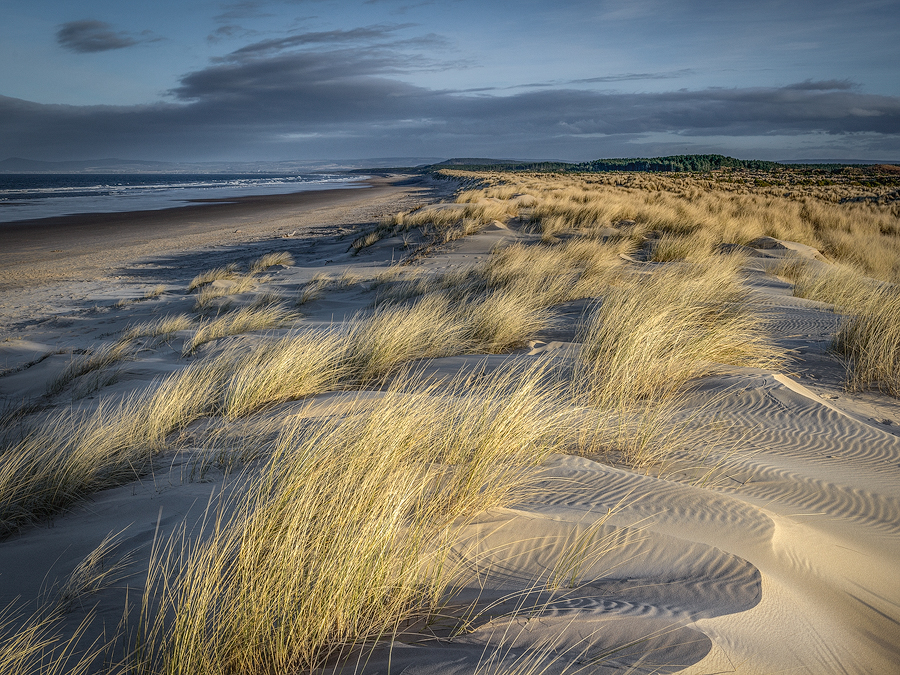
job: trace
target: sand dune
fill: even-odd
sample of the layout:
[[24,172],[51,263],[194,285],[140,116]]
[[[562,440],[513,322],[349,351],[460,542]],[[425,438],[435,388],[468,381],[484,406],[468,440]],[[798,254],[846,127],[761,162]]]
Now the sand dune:
[[[469,573],[449,605],[474,607],[464,631],[439,621],[424,634],[407,635],[367,656],[359,672],[416,674],[510,673],[891,673],[900,658],[900,403],[877,393],[849,394],[842,389],[843,366],[826,349],[841,320],[826,304],[792,297],[789,284],[763,272],[774,245],[769,242],[749,264],[746,280],[754,305],[776,343],[794,352],[785,373],[729,366],[694,383],[675,416],[691,429],[696,445],[672,448],[671,465],[639,472],[603,459],[556,454],[535,470],[527,498],[482,514],[462,528],[453,559]],[[126,325],[169,313],[190,312],[195,298],[183,291],[193,274],[233,260],[245,261],[267,250],[290,250],[295,264],[271,270],[258,291],[231,300],[248,305],[263,288],[293,297],[317,274],[329,275],[332,284],[301,308],[301,327],[333,329],[373,302],[369,283],[407,252],[400,237],[384,239],[354,256],[348,238],[323,232],[150,257],[122,270],[126,279],[91,280],[81,299],[59,298],[61,286],[49,283],[31,288],[23,301],[5,290],[0,393],[12,402],[40,396],[78,351],[112,340]],[[108,533],[121,531],[119,551],[135,551],[115,584],[76,603],[64,622],[71,631],[92,607],[99,622],[114,627],[122,616],[127,585],[140,590],[151,543],[185,526],[195,532],[209,503],[242,487],[212,464],[205,465],[188,429],[179,450],[162,456],[154,472],[131,484],[100,492],[61,515],[0,541],[0,607],[18,599],[30,606],[47,596]],[[578,354],[575,325],[588,302],[575,301],[558,308],[556,324],[513,353],[451,355],[422,364],[423,379],[464,374],[474,382],[511,363],[572,362]],[[134,360],[120,363],[115,381],[75,401],[63,394],[53,402],[91,409],[101,396],[123,396],[150,386],[155,378],[184,368],[181,347],[191,332],[182,330],[164,345],[146,345]],[[486,258],[497,245],[516,240],[535,241],[540,236],[498,223],[480,233],[436,248],[406,269],[428,274],[462,269]],[[302,411],[311,419],[339,414],[351,394],[338,392],[270,408],[261,415],[273,419]],[[116,307],[122,295],[136,299],[161,280],[171,289],[157,298]],[[225,338],[219,343],[252,350],[260,333]],[[776,242],[784,250],[815,258],[815,251],[792,242]],[[364,281],[342,285],[336,280],[348,270]],[[372,386],[366,395],[378,401],[383,391]],[[704,462],[697,460],[697,445],[703,443]],[[709,466],[719,468],[699,483]]]

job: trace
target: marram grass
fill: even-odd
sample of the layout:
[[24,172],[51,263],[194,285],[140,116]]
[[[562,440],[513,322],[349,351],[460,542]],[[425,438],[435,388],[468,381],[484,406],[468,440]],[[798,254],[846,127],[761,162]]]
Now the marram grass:
[[[302,414],[285,425],[269,463],[234,508],[236,515],[216,529],[213,536],[186,550],[160,557],[144,611],[142,671],[157,673],[263,673],[313,671],[393,636],[407,622],[426,619],[440,608],[462,572],[447,558],[459,527],[484,509],[515,500],[527,486],[532,469],[546,454],[562,447],[560,392],[547,382],[545,371],[524,369],[499,373],[488,383],[474,389],[461,381],[438,388],[403,377],[379,398],[359,397],[336,419],[312,421]],[[155,606],[171,609],[154,614]]]

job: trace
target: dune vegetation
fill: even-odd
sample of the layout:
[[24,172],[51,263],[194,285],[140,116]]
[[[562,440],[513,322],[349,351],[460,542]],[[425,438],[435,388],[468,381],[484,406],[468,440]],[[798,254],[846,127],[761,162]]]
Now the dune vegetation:
[[851,265],[813,266],[807,261],[788,260],[774,269],[775,273],[791,281],[796,296],[828,303],[845,316],[841,329],[834,337],[832,349],[846,358],[848,390],[861,390],[872,387],[895,397],[900,397],[900,287],[865,276],[859,268]]
[[[200,420],[212,446],[217,428],[270,413],[282,404],[325,394],[340,396],[339,412],[320,416],[311,405],[278,417],[217,511],[208,536],[156,542],[139,616],[131,615],[108,644],[128,643],[124,658],[103,657],[109,672],[167,674],[310,672],[343,663],[442,616],[465,574],[449,556],[461,527],[489,508],[517,503],[550,453],[579,453],[602,459],[612,452],[628,466],[647,472],[663,463],[674,432],[666,417],[695,379],[730,365],[778,369],[788,356],[768,339],[743,277],[749,254],[765,238],[795,241],[821,250],[826,261],[786,258],[770,271],[792,281],[796,295],[830,303],[848,316],[833,345],[848,360],[848,387],[876,387],[900,397],[900,215],[895,204],[839,203],[812,192],[757,189],[710,177],[605,174],[587,176],[446,173],[470,184],[452,203],[425,206],[394,215],[350,244],[356,255],[385,238],[416,232],[419,245],[409,262],[433,247],[476,233],[495,221],[524,236],[473,265],[441,273],[418,273],[411,267],[391,267],[369,284],[373,306],[327,328],[309,326],[273,292],[234,308],[215,303],[266,286],[262,271],[295,263],[288,252],[267,253],[245,269],[231,264],[197,275],[188,286],[201,316],[175,315],[128,326],[118,341],[73,358],[48,391],[59,395],[74,379],[136,357],[139,348],[182,333],[181,368],[142,391],[87,407],[59,407],[7,417],[0,450],[0,535],[8,535],[58,513],[89,494],[142,476]],[[485,378],[427,379],[414,364],[441,356],[507,354],[557,323],[560,305],[579,302],[584,309],[571,359],[515,360]],[[73,658],[68,640],[54,633],[46,616],[0,638],[0,671],[55,673]],[[349,270],[339,277],[314,276],[297,291],[296,304],[313,302],[331,291],[362,284]]]

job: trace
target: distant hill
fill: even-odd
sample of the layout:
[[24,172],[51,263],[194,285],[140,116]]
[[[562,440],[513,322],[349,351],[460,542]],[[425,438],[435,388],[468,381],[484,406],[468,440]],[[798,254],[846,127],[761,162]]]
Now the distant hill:
[[454,158],[429,167],[430,169],[451,168],[466,170],[532,171],[541,172],[596,172],[619,171],[651,172],[706,171],[724,168],[738,168],[762,170],[769,170],[779,165],[774,162],[755,160],[742,160],[726,156],[714,155],[684,155],[649,158],[618,158],[600,159],[578,163],[555,161],[539,161],[501,160],[481,158]]
[[537,161],[479,158],[455,158],[426,167],[430,170],[435,170],[451,168],[460,170],[479,171],[488,171],[492,170],[507,171],[552,172],[570,171],[576,164],[559,161]]
[[600,159],[577,164],[575,170],[592,172],[615,171],[670,172],[691,172],[696,171],[705,172],[725,168],[764,170],[771,170],[779,166],[776,162],[757,160],[742,160],[727,156],[716,154],[701,154],[697,155],[681,155],[650,158],[626,158]]
[[802,171],[816,171],[837,172],[849,167],[862,168],[888,165],[884,163],[850,161],[846,162],[831,162],[819,161],[811,163],[805,162],[784,163],[761,160],[744,160],[718,154],[696,154],[655,157],[651,158],[607,158],[578,163],[554,161],[524,161],[475,158],[457,158],[429,166],[429,170],[448,168],[477,171],[512,171],[531,172],[594,173],[620,171],[635,172],[705,172],[723,169],[736,169],[760,171],[787,169]]

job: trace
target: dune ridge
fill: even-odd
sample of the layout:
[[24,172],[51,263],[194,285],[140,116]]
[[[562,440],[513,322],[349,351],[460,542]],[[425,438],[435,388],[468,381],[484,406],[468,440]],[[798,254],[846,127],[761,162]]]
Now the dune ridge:
[[[716,216],[713,198],[678,178],[622,187],[567,178],[451,174],[469,182],[449,203],[409,208],[408,198],[434,202],[459,183],[437,180],[399,191],[391,213],[343,224],[196,251],[174,251],[122,268],[127,280],[93,280],[89,297],[59,309],[52,321],[29,323],[7,314],[0,393],[7,397],[5,470],[25,428],[39,429],[45,415],[73,415],[76,422],[144,395],[182,401],[174,383],[198,394],[197,405],[170,419],[152,445],[111,445],[94,459],[119,463],[113,480],[75,484],[70,500],[29,516],[29,499],[0,494],[20,512],[0,547],[0,605],[18,608],[0,634],[0,663],[8,672],[185,673],[189,672],[528,673],[889,672],[900,658],[900,539],[900,405],[887,388],[848,380],[857,364],[836,350],[835,337],[860,305],[830,297],[796,298],[802,269],[831,274],[842,238],[825,232],[798,244],[772,235],[809,234],[809,218],[837,223],[865,212],[858,205],[808,204],[801,221],[760,239],[759,221],[728,216],[736,203],[773,205],[774,197],[732,198]],[[865,284],[894,284],[865,275],[885,270],[891,247],[862,267],[856,243],[843,248]],[[253,284],[224,284],[198,308],[197,294],[226,276],[253,279]],[[122,355],[80,372],[73,365],[118,346]],[[604,314],[618,297],[636,319],[613,326],[621,312]],[[33,300],[52,307],[53,284],[33,289]],[[618,328],[627,350],[597,356],[613,339]],[[235,323],[268,307],[277,319]],[[635,382],[626,388],[613,365]],[[235,330],[208,330],[218,320]],[[882,208],[875,221],[893,222]]]

